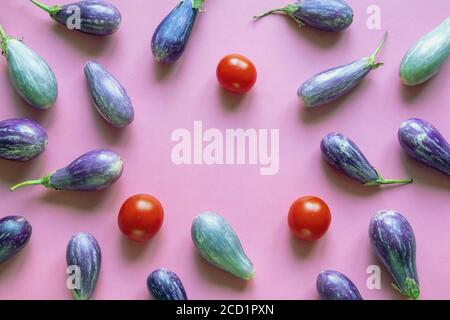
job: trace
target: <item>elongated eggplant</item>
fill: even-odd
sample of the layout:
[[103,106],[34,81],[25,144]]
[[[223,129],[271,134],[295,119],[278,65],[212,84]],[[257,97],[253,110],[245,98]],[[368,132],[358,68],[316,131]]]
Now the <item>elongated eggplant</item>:
[[322,272],[317,276],[316,286],[320,297],[324,300],[363,300],[357,288],[351,280],[343,274],[337,271],[331,270],[327,270]]
[[58,170],[40,179],[22,182],[10,188],[11,192],[19,188],[31,185],[42,185],[47,188],[55,190],[78,191],[97,191],[109,187],[119,179],[123,170],[123,163],[121,159],[117,154],[110,150],[104,149],[97,149],[89,152],[81,156],[66,167]]
[[0,264],[4,262],[10,258],[15,255],[25,247],[29,241],[32,233],[32,229],[31,225],[24,217],[18,216],[7,216],[0,219]]
[[198,12],[203,7],[204,0],[181,0],[177,6],[168,14],[158,26],[153,35],[151,43],[151,47],[153,55],[158,62],[166,64],[175,62],[182,56],[190,37]]
[[106,121],[116,128],[122,128],[130,124],[134,118],[134,111],[132,103],[125,89],[115,77],[111,74],[101,65],[93,61],[86,62],[86,64],[84,69],[94,103],[98,111]]
[[79,287],[72,290],[73,295],[76,300],[86,300],[90,299],[96,286],[101,266],[102,258],[100,246],[94,236],[88,233],[82,232],[72,237],[67,246],[66,255],[67,265],[74,267],[79,271],[79,282],[78,280]]
[[450,145],[441,134],[433,125],[422,119],[412,118],[402,123],[398,132],[398,138],[401,146],[411,157],[423,163],[448,175],[450,175]]
[[402,184],[411,183],[413,179],[399,180],[395,180],[385,179],[381,176],[378,173],[366,158],[362,152],[354,142],[345,136],[339,133],[330,133],[323,138],[321,142],[321,151],[326,161],[333,167],[339,171],[367,186],[375,186],[389,184]]
[[433,77],[441,68],[450,55],[450,16],[448,18],[432,31],[423,37],[407,52],[402,61],[400,68],[400,77],[405,85],[414,86],[424,82]]
[[71,30],[76,30],[84,33],[101,36],[113,34],[118,30],[121,22],[121,15],[119,10],[114,6],[108,2],[103,0],[86,0],[63,5],[47,6],[35,0],[31,0],[31,2],[48,13],[52,19],[59,23],[64,25]]
[[386,33],[380,45],[371,56],[360,59],[348,64],[330,69],[322,72],[314,76],[301,85],[298,90],[297,95],[306,107],[313,107],[326,104],[336,100],[352,91],[371,71],[380,67],[384,63],[376,63],[375,60],[382,48],[387,38],[387,33]]
[[271,10],[263,14],[252,17],[257,20],[273,13],[284,13],[296,21],[301,26],[305,24],[312,27],[322,30],[336,32],[341,31],[349,27],[353,21],[353,10],[345,1],[341,0],[299,0],[284,7]]
[[246,280],[250,280],[253,276],[255,271],[253,265],[246,255],[238,237],[232,228],[221,215],[210,212],[205,212],[196,217],[192,224],[191,233],[193,242],[202,257],[212,264],[230,273],[239,278]]
[[8,64],[9,77],[14,87],[21,97],[30,105],[38,109],[46,109],[52,106],[57,99],[58,89],[56,78],[53,72],[47,63],[36,53],[28,47],[21,41],[14,38],[6,34],[0,25],[0,40],[2,52],[5,56]]
[[420,294],[419,283],[416,268],[416,246],[414,233],[409,223],[404,216],[397,212],[390,210],[384,210],[377,213],[370,222],[369,235],[372,246],[377,255],[389,272],[394,280],[393,286],[403,294],[413,299],[418,299]]
[[173,272],[169,270],[162,268],[154,271],[148,276],[147,281],[147,287],[150,293],[157,300],[188,300],[184,287],[181,281],[177,275]]
[[8,120],[0,121],[0,158],[16,161],[28,161],[40,155],[45,149],[48,142],[48,138],[46,130],[37,123],[31,120],[25,119],[10,119]]

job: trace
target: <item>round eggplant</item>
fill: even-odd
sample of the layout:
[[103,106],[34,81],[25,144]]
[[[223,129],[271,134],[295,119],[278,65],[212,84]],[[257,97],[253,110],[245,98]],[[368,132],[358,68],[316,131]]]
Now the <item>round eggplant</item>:
[[205,212],[196,217],[192,224],[191,233],[193,242],[202,257],[212,264],[230,273],[239,278],[246,280],[252,279],[255,271],[253,265],[246,255],[242,247],[240,240],[232,228],[222,216],[211,212]]
[[67,266],[75,266],[79,271],[79,287],[72,290],[73,295],[76,300],[87,300],[91,298],[97,282],[101,266],[102,259],[100,246],[94,236],[88,233],[82,232],[72,237],[67,246],[66,254]]
[[152,53],[158,63],[168,64],[177,61],[182,55],[188,43],[198,12],[203,7],[204,0],[182,0],[163,20],[158,26],[153,35],[151,45]]
[[134,111],[132,103],[125,89],[114,76],[107,71],[103,66],[90,60],[85,66],[84,70],[90,89],[93,100],[97,110],[108,123],[117,128],[122,128],[130,124],[134,119]]
[[375,186],[389,184],[402,184],[411,183],[413,179],[399,180],[395,180],[385,179],[381,176],[378,173],[366,158],[362,152],[352,140],[339,133],[330,133],[322,139],[321,146],[322,153],[325,159],[331,166],[353,179],[367,186]]
[[188,300],[184,287],[181,281],[177,275],[173,272],[169,270],[162,268],[154,271],[148,276],[147,281],[147,287],[151,295],[157,300]]
[[394,280],[393,286],[403,294],[413,299],[418,299],[420,294],[419,283],[416,268],[416,245],[414,233],[408,221],[401,214],[391,210],[384,210],[377,213],[371,220],[369,230],[369,235],[372,246],[379,259],[382,261]]
[[313,107],[327,104],[334,101],[351,92],[371,71],[376,69],[383,65],[382,63],[376,63],[375,60],[382,48],[387,38],[387,34],[386,32],[382,42],[372,55],[355,61],[351,63],[324,71],[314,76],[302,84],[298,90],[297,95],[305,107]]
[[398,138],[401,146],[409,155],[420,162],[421,162],[450,176],[450,145],[441,134],[433,125],[422,119],[413,118],[402,123],[398,132]]
[[52,19],[72,30],[76,30],[88,34],[101,36],[113,34],[118,30],[121,22],[121,15],[119,10],[114,6],[108,2],[103,0],[86,0],[63,5],[47,6],[35,0],[31,0],[31,2],[48,13]]
[[263,14],[252,17],[257,20],[273,13],[284,13],[296,21],[301,26],[305,24],[320,30],[335,32],[341,31],[347,28],[352,24],[353,18],[353,10],[345,1],[341,0],[299,0],[294,3],[288,5],[284,7],[271,10]]
[[16,161],[27,161],[37,157],[45,150],[48,142],[48,138],[46,130],[37,123],[31,120],[25,119],[10,119],[8,120],[0,121],[0,158]]
[[21,41],[11,37],[6,34],[0,25],[0,39],[2,51],[6,58],[8,65],[9,77],[14,87],[21,97],[30,105],[38,109],[46,109],[52,106],[57,99],[58,89],[56,78],[53,72],[49,66],[41,57],[28,47]]
[[450,17],[449,17],[433,30],[422,38],[407,52],[402,61],[400,68],[400,77],[404,84],[410,86],[414,86],[422,83],[428,80],[436,74],[441,68],[450,55]]
[[4,262],[10,258],[15,255],[25,247],[29,241],[32,233],[32,228],[30,224],[24,217],[16,216],[8,216],[0,219],[0,264]]
[[96,191],[104,189],[110,186],[120,178],[123,170],[123,163],[121,159],[117,154],[110,150],[104,149],[99,149],[88,152],[77,159],[67,166],[52,173],[38,180],[31,180],[20,183],[10,188],[13,191],[19,188],[30,185],[42,185],[47,188],[55,190],[78,191]]
[[317,276],[316,286],[320,297],[324,300],[363,300],[361,295],[356,287],[352,281],[347,277],[343,274],[337,271],[331,270],[327,270],[322,272]]

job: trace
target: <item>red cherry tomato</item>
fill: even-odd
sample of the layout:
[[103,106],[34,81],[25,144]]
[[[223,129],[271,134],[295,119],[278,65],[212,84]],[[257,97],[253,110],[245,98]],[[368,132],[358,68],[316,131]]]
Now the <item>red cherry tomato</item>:
[[216,74],[219,82],[223,88],[234,93],[239,93],[241,94],[247,92],[252,88],[256,81],[257,73],[255,66],[250,60],[243,56],[238,54],[231,54],[222,58],[217,67]]
[[157,199],[152,196],[145,194],[138,194],[130,197],[123,203],[118,216],[118,224],[121,231],[131,240],[141,242],[145,241],[153,237],[159,230],[163,224],[164,216],[162,205]]
[[325,234],[329,227],[331,222],[331,216],[329,208],[325,202],[318,197],[310,196],[305,196],[296,200],[291,206],[288,216],[288,224],[291,230],[296,237],[303,240],[312,241],[319,239]]

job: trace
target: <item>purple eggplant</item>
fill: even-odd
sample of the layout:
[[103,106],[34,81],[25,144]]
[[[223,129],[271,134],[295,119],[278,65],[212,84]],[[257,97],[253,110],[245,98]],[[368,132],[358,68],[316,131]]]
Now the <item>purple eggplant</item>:
[[0,219],[0,264],[4,262],[10,258],[15,255],[25,247],[29,241],[32,233],[32,229],[31,225],[24,217],[16,216],[7,216]]
[[153,35],[151,43],[152,52],[157,61],[164,64],[173,63],[181,57],[185,49],[190,37],[198,12],[203,7],[204,0],[181,0],[177,6],[168,14],[158,26]]
[[347,277],[343,274],[337,271],[331,270],[322,271],[317,277],[316,286],[320,297],[324,300],[363,300],[358,290],[352,281]]
[[401,214],[391,210],[384,210],[377,213],[371,220],[369,230],[369,235],[372,247],[393,278],[395,283],[392,285],[403,294],[413,299],[418,299],[420,294],[419,283],[416,268],[416,246],[414,233],[408,221]]
[[134,111],[132,103],[125,89],[114,76],[107,71],[103,66],[93,61],[86,62],[86,64],[84,69],[94,103],[98,111],[106,121],[116,128],[122,128],[130,124],[134,119]]
[[84,33],[101,36],[115,33],[119,28],[121,21],[121,15],[119,10],[114,6],[108,2],[103,0],[86,0],[63,5],[48,6],[41,3],[36,0],[31,0],[31,2],[48,13],[52,19],[72,30],[76,30]]
[[46,130],[37,123],[31,120],[25,119],[10,119],[8,120],[0,121],[0,158],[16,161],[27,161],[37,157],[45,150],[48,142],[48,138]]
[[270,14],[275,13],[284,13],[296,21],[301,26],[305,24],[307,25],[321,30],[335,32],[341,31],[347,28],[352,24],[353,18],[353,10],[345,1],[341,0],[299,0],[294,3],[288,5],[284,7],[271,10],[263,14],[252,17],[257,20]]
[[398,132],[398,138],[401,146],[409,155],[420,162],[421,162],[450,176],[450,145],[441,134],[433,125],[422,119],[413,118],[402,123]]
[[148,276],[147,281],[147,287],[149,291],[156,300],[188,300],[184,287],[181,281],[177,275],[173,272],[169,270],[162,268],[154,271]]
[[386,33],[380,45],[371,56],[360,59],[348,64],[330,69],[322,72],[314,76],[302,84],[299,88],[297,94],[299,98],[306,107],[313,107],[326,104],[336,100],[352,91],[371,71],[376,69],[384,64],[375,62],[377,56],[381,50],[387,38],[387,33]]
[[38,180],[31,180],[20,183],[10,188],[13,191],[21,187],[32,185],[42,185],[47,188],[55,190],[78,191],[96,191],[104,189],[110,186],[120,178],[123,170],[123,163],[121,159],[117,154],[110,150],[104,149],[99,149],[88,152],[77,159],[67,166],[52,173]]
[[339,133],[330,133],[321,140],[321,151],[326,161],[333,167],[339,171],[367,186],[375,186],[389,184],[402,184],[411,183],[413,179],[399,180],[391,180],[385,179],[378,174],[378,173],[366,158],[362,152],[354,142],[345,136]]
[[76,300],[89,300],[91,297],[95,288],[98,278],[101,266],[102,259],[100,246],[94,236],[88,233],[82,232],[72,237],[67,246],[66,255],[67,265],[75,267],[79,270],[79,287],[72,290],[73,295]]

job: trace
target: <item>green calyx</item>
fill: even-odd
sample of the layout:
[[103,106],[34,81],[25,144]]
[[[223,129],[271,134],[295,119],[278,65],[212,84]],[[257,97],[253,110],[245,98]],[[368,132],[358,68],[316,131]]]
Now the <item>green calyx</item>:
[[[47,12],[52,18],[63,9],[61,5],[50,6],[52,7],[43,4],[39,2],[36,0],[30,0],[33,4]],[[196,0],[192,0],[194,1]]]
[[191,0],[192,2],[192,8],[194,9],[201,10],[203,9],[204,1],[206,0]]
[[384,179],[383,177],[379,176],[379,177],[377,180],[365,183],[364,185],[367,186],[377,186],[381,185],[398,184],[408,184],[413,182],[413,179],[398,179],[400,180]]
[[388,33],[386,31],[381,42],[372,55],[368,57],[368,63],[372,70],[374,70],[378,68],[384,64],[382,63],[376,63],[375,61],[378,55],[384,46],[385,43],[387,39]]
[[0,24],[0,47],[2,51],[2,54],[6,56],[6,49],[7,43],[8,41],[11,37],[6,34],[2,26]]
[[53,173],[52,173],[40,179],[34,180],[30,180],[19,183],[15,185],[10,188],[10,191],[14,191],[22,187],[33,185],[41,185],[49,189],[57,190],[51,184],[50,180]]
[[295,18],[294,13],[300,10],[300,6],[298,3],[294,3],[288,5],[284,7],[274,9],[259,15],[253,16],[253,19],[258,20],[268,15],[275,13],[283,13],[289,16],[295,20],[300,24],[298,25],[303,25],[303,24],[299,19]]
[[410,278],[406,278],[405,281],[405,288],[404,290],[400,289],[397,285],[393,284],[391,285],[402,294],[414,300],[418,300],[420,296],[420,289],[418,285],[415,280]]

